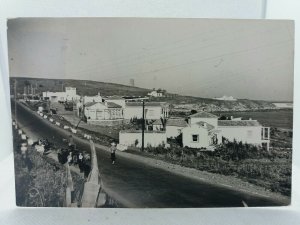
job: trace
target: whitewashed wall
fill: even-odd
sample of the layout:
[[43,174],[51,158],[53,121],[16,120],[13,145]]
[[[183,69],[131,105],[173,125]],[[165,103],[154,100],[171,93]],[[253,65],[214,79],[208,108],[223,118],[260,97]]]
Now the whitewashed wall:
[[[209,138],[207,129],[199,126],[193,126],[191,127],[187,127],[182,130],[182,142],[184,147],[187,146],[193,148],[209,147]],[[199,135],[199,138],[198,142],[193,142],[192,135]]]
[[[165,132],[145,132],[144,137],[145,144],[143,145],[146,147],[149,145],[153,146],[151,147],[156,147],[160,145],[168,143],[167,142],[167,137]],[[135,146],[136,139],[137,141],[138,139],[138,143],[136,147],[139,147],[139,149],[142,145],[142,133],[140,132],[136,133],[128,132],[129,133],[124,132],[120,132],[119,135],[119,144],[127,146]]]
[[179,134],[180,136],[181,130],[185,127],[171,126],[166,126],[166,132],[167,138],[174,138],[178,136]]
[[[237,141],[241,141],[245,143],[254,144],[261,144],[261,131],[262,127],[261,126],[257,127],[237,127],[229,126],[227,127],[223,126],[219,126],[219,128],[217,129],[221,130],[221,134],[220,132],[219,137],[223,137],[222,136],[226,138],[230,141],[233,141],[234,139]],[[217,138],[219,139],[220,142],[221,140],[221,138]]]

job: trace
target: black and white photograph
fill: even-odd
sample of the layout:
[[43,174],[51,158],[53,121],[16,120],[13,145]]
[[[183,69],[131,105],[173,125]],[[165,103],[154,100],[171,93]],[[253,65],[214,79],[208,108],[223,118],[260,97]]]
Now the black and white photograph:
[[294,23],[290,20],[155,18],[16,18],[7,20],[7,32],[9,73],[15,177],[16,205],[24,207],[122,208],[191,208],[288,206],[291,202],[292,166],[294,58]]

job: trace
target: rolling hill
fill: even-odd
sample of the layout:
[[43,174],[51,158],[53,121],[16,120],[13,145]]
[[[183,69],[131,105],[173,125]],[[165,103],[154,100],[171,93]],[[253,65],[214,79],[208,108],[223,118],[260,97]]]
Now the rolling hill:
[[[65,86],[77,87],[77,93],[80,95],[96,95],[99,91],[102,96],[110,96],[114,95],[127,96],[145,96],[151,90],[148,89],[112,83],[108,83],[96,81],[64,79],[51,79],[14,77],[10,78],[11,86],[13,85],[13,79],[17,79],[17,93],[24,93],[24,88],[26,85],[30,87],[31,85],[37,88],[37,93],[40,93],[44,91],[62,91]],[[257,110],[276,109],[276,106],[270,102],[259,100],[239,99],[236,101],[222,101],[213,99],[190,96],[174,95],[171,94],[166,97],[160,98],[154,98],[150,101],[165,101],[171,104],[173,111],[184,112],[192,110],[190,109],[212,111],[210,112],[219,111],[240,111]]]

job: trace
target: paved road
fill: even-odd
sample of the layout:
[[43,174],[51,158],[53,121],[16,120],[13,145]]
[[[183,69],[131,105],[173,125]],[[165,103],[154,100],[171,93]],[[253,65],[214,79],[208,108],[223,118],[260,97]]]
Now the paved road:
[[[99,168],[105,188],[116,194],[115,199],[121,198],[123,202],[127,202],[129,207],[169,207],[173,208],[180,207],[236,207],[243,206],[241,201],[245,201],[250,206],[274,206],[281,204],[271,199],[239,192],[225,188],[208,184],[168,172],[160,169],[145,165],[139,162],[119,156],[115,165],[111,165],[109,152],[99,148],[96,148]],[[20,106],[18,106],[18,120],[21,124],[32,132],[42,137],[46,137],[58,145],[65,145],[61,139],[68,137],[69,133],[56,127],[48,122],[35,113],[29,112]],[[74,138],[76,145],[80,149],[89,151],[89,142]]]

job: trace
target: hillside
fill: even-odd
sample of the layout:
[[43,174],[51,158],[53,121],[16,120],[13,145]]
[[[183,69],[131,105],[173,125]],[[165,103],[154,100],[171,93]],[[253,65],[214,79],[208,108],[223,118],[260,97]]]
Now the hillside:
[[[62,91],[64,87],[69,86],[76,87],[78,95],[95,95],[99,92],[104,96],[118,95],[123,96],[145,96],[151,90],[142,88],[123,85],[119,84],[85,80],[59,79],[23,78],[11,78],[11,85],[13,85],[13,79],[17,79],[18,83],[17,88],[17,93],[24,93],[24,88],[26,85],[36,87],[38,93],[45,91]],[[165,101],[171,104],[172,111],[180,113],[188,112],[192,109],[197,110],[204,110],[213,112],[218,111],[239,111],[258,110],[275,109],[276,107],[271,102],[258,100],[240,99],[236,101],[221,101],[213,99],[189,96],[175,95],[170,94],[168,97],[158,98],[152,98],[151,101]]]
[[17,84],[18,82],[17,89],[18,93],[24,93],[24,88],[26,84],[32,85],[33,87],[37,87],[37,92],[50,91],[62,91],[64,87],[69,86],[77,88],[77,93],[80,95],[96,95],[99,91],[102,96],[120,95],[123,96],[129,95],[138,96],[143,96],[147,94],[150,90],[141,88],[112,83],[108,83],[95,81],[83,80],[61,79],[51,79],[29,78],[22,78],[10,78],[11,82],[11,85],[13,85],[13,79],[17,79]]

